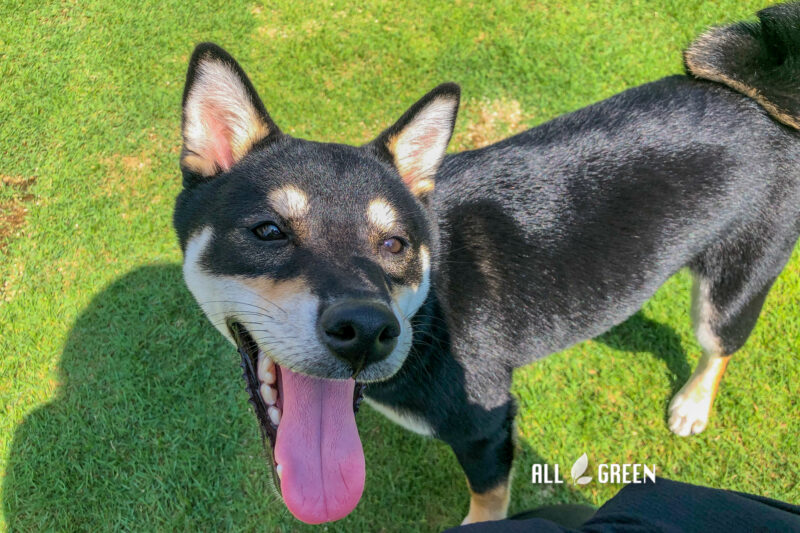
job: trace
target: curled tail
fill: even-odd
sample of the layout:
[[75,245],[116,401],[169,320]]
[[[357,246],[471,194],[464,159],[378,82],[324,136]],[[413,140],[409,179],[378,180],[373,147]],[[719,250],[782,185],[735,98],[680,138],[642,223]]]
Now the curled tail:
[[698,37],[684,53],[684,61],[687,73],[695,77],[721,83],[756,100],[770,115],[787,126],[800,130],[800,1],[773,6],[757,12],[759,22],[742,22],[712,29]]

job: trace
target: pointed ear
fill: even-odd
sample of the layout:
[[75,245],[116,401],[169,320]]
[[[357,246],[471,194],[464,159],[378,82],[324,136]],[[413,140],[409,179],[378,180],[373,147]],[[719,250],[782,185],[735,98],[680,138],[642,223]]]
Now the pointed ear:
[[454,128],[460,97],[460,87],[453,83],[445,83],[432,90],[417,102],[393,125],[378,136],[370,145],[378,155],[393,164],[412,193],[421,198],[432,192],[434,185],[434,177],[443,159]]
[[202,43],[196,47],[190,60],[183,97],[182,131],[183,141],[181,164],[185,179],[211,177],[228,170],[258,143],[268,137],[280,134],[246,75],[238,64],[226,51],[213,43]]

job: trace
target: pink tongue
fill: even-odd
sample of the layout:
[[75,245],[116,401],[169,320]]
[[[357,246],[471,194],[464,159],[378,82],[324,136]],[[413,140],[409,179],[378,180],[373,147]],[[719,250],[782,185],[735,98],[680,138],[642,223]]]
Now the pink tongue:
[[292,514],[301,521],[313,524],[337,520],[344,517],[354,509],[361,497],[365,479],[365,462],[353,412],[354,380],[324,380],[301,375],[281,367],[281,383],[282,415],[278,429],[275,450],[275,460],[281,467],[281,490],[285,503]]

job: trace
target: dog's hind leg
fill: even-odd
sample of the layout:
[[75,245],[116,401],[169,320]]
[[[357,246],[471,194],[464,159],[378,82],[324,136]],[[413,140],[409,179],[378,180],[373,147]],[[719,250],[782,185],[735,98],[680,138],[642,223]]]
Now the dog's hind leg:
[[719,385],[732,354],[744,344],[754,327],[770,288],[791,254],[795,238],[781,239],[762,232],[753,232],[749,238],[722,245],[706,252],[691,265],[694,276],[692,315],[696,337],[704,352],[693,374],[672,400],[669,407],[669,427],[675,435],[686,436],[700,433],[706,428]]

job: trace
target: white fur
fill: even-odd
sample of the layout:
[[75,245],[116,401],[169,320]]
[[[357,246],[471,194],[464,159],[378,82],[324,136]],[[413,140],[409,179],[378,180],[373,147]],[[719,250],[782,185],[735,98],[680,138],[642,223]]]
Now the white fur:
[[434,436],[433,428],[423,419],[403,411],[396,410],[367,397],[365,398],[368,405],[383,415],[391,421],[412,432],[425,436]]
[[453,117],[457,110],[457,100],[449,96],[439,96],[433,100],[415,116],[409,124],[391,141],[396,167],[412,191],[416,193],[418,188],[428,188],[432,184],[427,180],[432,180],[444,156],[452,131]]
[[395,301],[400,312],[403,318],[410,318],[415,314],[427,298],[430,287],[430,255],[427,247],[421,246],[419,251],[422,268],[422,274],[420,283],[409,287],[404,287],[397,291]]
[[266,125],[259,115],[244,86],[236,73],[224,62],[213,60],[201,60],[197,68],[197,73],[185,105],[185,119],[183,132],[185,147],[203,162],[194,164],[208,166],[198,169],[207,174],[221,162],[212,160],[216,150],[212,143],[216,142],[211,125],[215,123],[223,122],[229,135],[227,139],[235,162],[251,148],[253,144],[267,135],[268,131]]
[[332,357],[317,339],[316,326],[318,299],[310,293],[294,293],[289,297],[269,300],[246,285],[247,280],[231,276],[223,276],[206,272],[200,263],[203,253],[213,236],[211,228],[206,227],[189,239],[186,249],[183,270],[186,284],[211,322],[231,343],[235,344],[224,320],[230,317],[242,322],[257,342],[260,348],[279,364],[300,372],[336,378],[348,378],[351,370],[345,364]]
[[700,433],[705,429],[708,423],[716,392],[716,387],[726,364],[722,357],[710,355],[706,353],[701,358],[695,371],[687,382],[671,401],[669,409],[669,426],[671,431],[679,436],[687,436]]
[[692,316],[697,340],[706,353],[718,355],[722,354],[722,347],[720,338],[713,331],[711,325],[716,314],[716,310],[711,300],[710,287],[710,282],[706,279],[700,276],[695,276],[692,292]]
[[719,336],[713,332],[712,325],[717,312],[711,299],[710,284],[706,278],[695,276],[692,297],[692,314],[696,336],[704,352],[693,374],[672,400],[669,407],[669,426],[672,432],[679,436],[687,436],[702,432],[707,426],[716,392],[716,388],[727,363]]

